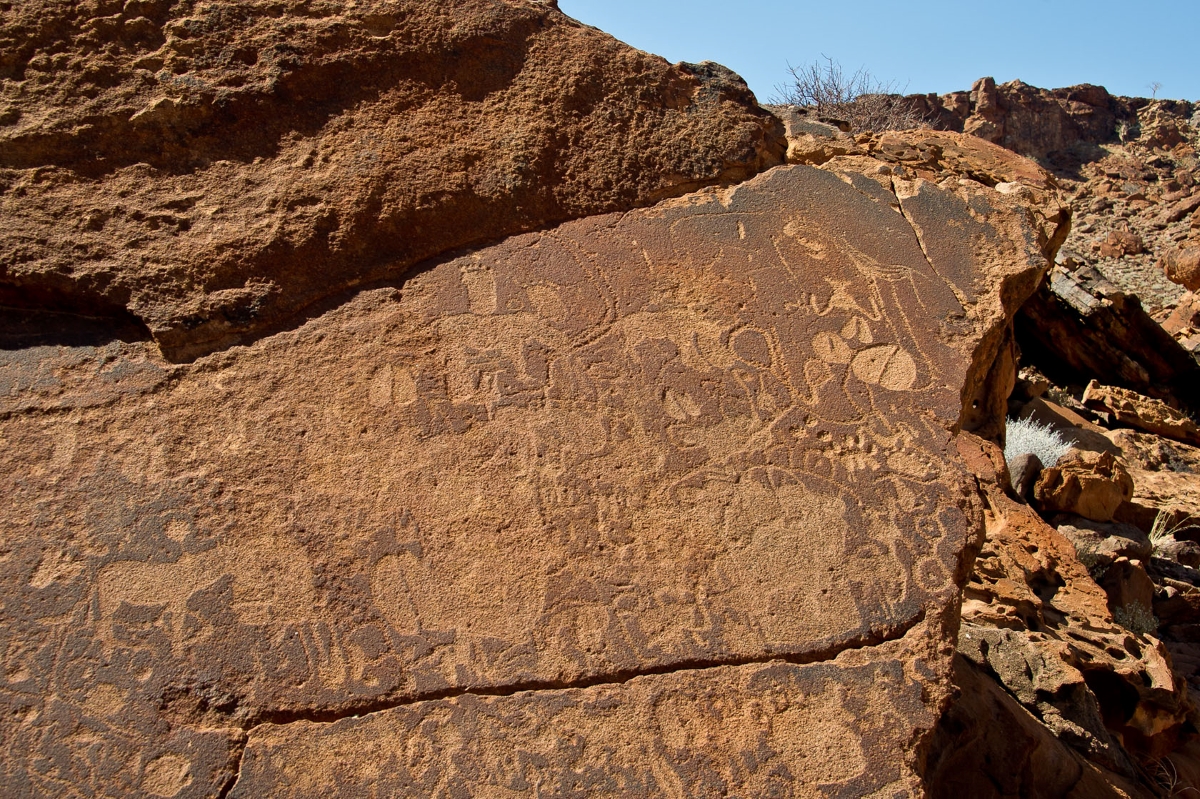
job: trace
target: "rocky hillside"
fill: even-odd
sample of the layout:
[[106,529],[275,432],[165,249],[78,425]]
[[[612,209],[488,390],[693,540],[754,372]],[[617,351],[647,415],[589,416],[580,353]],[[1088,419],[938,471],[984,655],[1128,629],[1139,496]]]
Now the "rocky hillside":
[[1093,86],[1053,92],[981,82],[972,94],[917,99],[945,129],[857,135],[790,109],[762,109],[738,77],[713,63],[668,65],[536,2],[94,2],[0,4],[0,491],[1,795],[17,797],[502,796],[1156,796],[1200,785],[1195,687],[1200,680],[1200,456],[1189,296],[1196,177],[1191,107],[1114,98]]

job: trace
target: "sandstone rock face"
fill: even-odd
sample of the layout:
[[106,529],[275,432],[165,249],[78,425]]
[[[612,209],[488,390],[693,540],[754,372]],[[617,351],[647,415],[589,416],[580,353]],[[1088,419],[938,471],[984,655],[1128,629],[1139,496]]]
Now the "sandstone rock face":
[[1034,501],[1043,512],[1050,513],[1064,512],[1076,514],[1097,522],[1106,522],[1113,519],[1118,507],[1133,497],[1134,484],[1128,473],[1110,452],[1098,453],[1078,451],[1067,456],[1057,465],[1043,469],[1033,489]]
[[970,92],[954,92],[943,95],[912,95],[906,98],[914,110],[939,129],[964,132],[1045,163],[1074,168],[1095,146],[1136,140],[1142,146],[1164,149],[1174,147],[1195,137],[1186,120],[1196,106],[1190,102],[1112,96],[1104,87],[1087,84],[1047,90],[1016,81],[997,85],[991,76],[976,80]]
[[783,131],[735,75],[713,64],[672,66],[569,19],[548,2],[475,0],[336,3],[250,0],[205,4],[145,1],[65,3],[36,1],[4,5],[0,17],[0,304],[138,321],[172,360],[188,359],[293,323],[299,313],[352,287],[399,275],[414,264],[442,253],[576,217],[645,205],[713,183],[741,180],[783,160]]
[[[1056,514],[1043,504],[1050,522],[1075,545],[1072,549],[1053,544],[1042,519],[1025,509],[1017,513],[989,500],[988,540],[972,575],[959,649],[966,655],[954,674],[962,693],[942,719],[931,748],[929,787],[934,796],[1089,795],[1186,794],[1200,786],[1200,747],[1190,739],[1200,690],[1200,543],[1200,451],[1186,444],[1200,391],[1194,355],[1200,351],[1200,307],[1186,287],[1200,216],[1199,146],[1192,103],[1109,96],[1103,89],[1087,86],[1048,91],[983,79],[968,93],[907,98],[938,127],[963,131],[1035,157],[1069,198],[1072,221],[1049,282],[1019,314],[1017,330],[1023,368],[1008,413],[1051,423],[1081,450],[1114,455],[1132,480],[1133,497],[1117,506],[1111,524]],[[1130,641],[1149,643],[1157,653],[1141,658],[1147,672],[1114,677],[1132,651]],[[1098,627],[1082,617],[1110,617],[1106,629],[1126,629],[1132,637],[1096,636]],[[1123,782],[1112,769],[1131,777],[1130,763],[1137,763],[1139,787]],[[1087,757],[1083,763],[1055,745],[1061,742]],[[1001,466],[991,482],[1008,489]],[[962,649],[968,638],[982,641],[975,650]],[[994,692],[990,677],[1004,686],[1003,698]],[[1160,687],[1135,698],[1139,685]],[[1174,669],[1174,681],[1162,679],[1166,667]],[[995,719],[1003,719],[1001,735],[994,734]],[[1155,430],[1104,429],[1124,425]],[[1090,609],[1079,614],[1082,595]]]
[[770,110],[783,121],[788,144],[786,158],[788,163],[820,166],[836,156],[863,153],[853,136],[826,122],[821,121],[814,110],[805,111],[792,106],[769,106]]
[[638,212],[585,219],[448,260],[392,288],[372,289],[301,327],[179,367],[163,362],[145,342],[0,350],[10,387],[0,419],[5,636],[3,793],[145,796],[359,795],[369,783],[398,793],[498,795],[537,784],[589,795],[719,795],[919,793],[920,754],[947,696],[959,597],[981,526],[981,505],[951,434],[962,424],[964,388],[982,382],[1013,312],[1047,266],[1031,217],[1013,197],[969,181],[940,188],[921,180],[793,167],[774,170],[730,191],[706,191]]
[[[418,704],[327,724],[264,725],[251,736],[239,781],[229,796],[239,798],[350,795],[434,796],[451,787],[468,796],[518,795],[533,792],[575,796],[719,796],[729,789],[748,796],[818,796],[835,787],[849,796],[923,794],[907,767],[912,723],[932,721],[918,681],[907,673],[901,656],[889,659],[882,648],[857,662],[799,665],[780,663],[679,672],[659,677],[638,677],[627,683],[551,692],[524,692],[505,697],[466,697]],[[437,753],[437,758],[409,758],[408,752]]]
[[1131,524],[1096,522],[1082,517],[1063,515],[1052,519],[1053,526],[1072,543],[1078,553],[1086,553],[1090,566],[1106,568],[1119,558],[1148,561],[1153,553],[1153,547],[1146,533]]
[[[1053,177],[1035,164],[1004,149],[968,136],[929,130],[919,130],[857,136],[854,151],[823,160],[823,169],[860,171],[887,185],[891,181],[901,186],[915,179],[937,183],[944,188],[960,187],[971,192],[981,184],[993,187],[1025,216],[1030,229],[1036,232],[1037,248],[1051,259],[1069,230],[1069,213],[1062,203]],[[977,366],[990,365],[972,370],[973,380],[963,388],[963,415],[960,426],[984,436],[998,436],[1004,428],[1007,401],[1014,388],[1016,376],[1016,345],[1012,326],[994,327],[977,351]],[[995,285],[1004,305],[1019,304],[1014,298],[1028,296],[1031,290],[1026,275]],[[925,248],[943,248],[941,240],[948,230],[912,220]],[[794,126],[789,129],[790,144],[796,143]]]

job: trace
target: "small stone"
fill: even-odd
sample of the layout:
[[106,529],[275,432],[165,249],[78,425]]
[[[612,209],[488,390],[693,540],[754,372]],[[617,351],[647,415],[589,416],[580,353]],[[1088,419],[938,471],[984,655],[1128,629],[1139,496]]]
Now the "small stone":
[[1141,236],[1128,230],[1116,230],[1110,232],[1106,240],[1100,247],[1100,256],[1106,258],[1119,258],[1140,253],[1145,250],[1145,244]]
[[1171,281],[1184,286],[1191,291],[1200,290],[1200,246],[1186,244],[1175,248],[1164,255],[1161,261],[1162,266],[1167,276]]
[[1044,467],[1040,459],[1033,453],[1024,453],[1014,459],[1010,467],[1011,481],[1014,492],[1020,498],[1028,497],[1034,483]]

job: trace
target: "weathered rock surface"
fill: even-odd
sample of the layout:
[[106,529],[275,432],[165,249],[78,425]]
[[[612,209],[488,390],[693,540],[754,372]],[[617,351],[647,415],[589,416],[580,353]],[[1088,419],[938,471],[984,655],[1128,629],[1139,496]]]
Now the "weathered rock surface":
[[1044,372],[1061,383],[1085,385],[1093,379],[1127,388],[1190,411],[1200,410],[1200,364],[1144,311],[1137,297],[1123,293],[1089,266],[1074,270],[1055,265],[1046,282],[1022,309],[1016,320],[1016,337],[1027,357]]
[[[1070,202],[1073,224],[1058,259],[1066,267],[1092,266],[1124,293],[1137,296],[1147,311],[1157,319],[1168,314],[1180,300],[1184,288],[1170,281],[1165,267],[1172,252],[1193,259],[1200,244],[1200,129],[1195,125],[1196,105],[1188,102],[1111,96],[1101,87],[1084,85],[1044,91],[1019,82],[997,85],[988,78],[977,81],[971,92],[955,92],[942,96],[916,95],[905,98],[915,113],[940,130],[964,131],[1034,158],[1051,170]],[[1200,332],[1189,332],[1176,336],[1191,352],[1200,349]]]
[[[821,165],[825,169],[867,175],[902,194],[913,180],[927,181],[951,190],[977,191],[982,184],[1005,196],[1025,216],[1030,230],[1035,231],[1037,248],[1051,258],[1069,231],[1069,217],[1052,176],[1037,165],[1002,148],[974,138],[946,132],[923,130],[865,134],[852,139],[830,127],[801,116],[793,109],[788,109],[789,159]],[[1015,385],[1017,350],[1012,326],[995,327],[977,350],[977,363],[991,365],[987,370],[973,369],[974,380],[963,389],[963,427],[988,437],[1002,434],[1008,399]],[[916,231],[926,249],[939,249],[948,230],[912,219]],[[1004,305],[1016,304],[1013,298],[1028,296],[1030,289],[1023,278],[998,285]]]
[[1188,292],[1181,297],[1178,303],[1167,318],[1162,324],[1164,330],[1177,339],[1184,348],[1194,353],[1200,350],[1200,296],[1193,292]]
[[[1200,246],[1174,248],[1166,253],[1163,258],[1163,267],[1168,279],[1185,287],[1190,291],[1200,290]],[[1197,207],[1200,207],[1200,194],[1196,194],[1195,198]]]
[[1131,503],[1118,509],[1117,516],[1149,531],[1160,514],[1166,514],[1171,527],[1176,526],[1183,528],[1177,537],[1200,541],[1200,529],[1192,529],[1191,524],[1200,524],[1200,448],[1129,429],[1121,429],[1110,432],[1110,439],[1119,447],[1122,463],[1134,482],[1134,492]]
[[1200,427],[1189,416],[1161,402],[1126,389],[1102,385],[1093,380],[1085,390],[1082,399],[1084,404],[1110,414],[1115,421],[1144,431],[1196,445],[1200,443]]
[[[930,788],[935,795],[1076,795],[1185,794],[1200,788],[1200,763],[1194,706],[1200,684],[1200,513],[1200,451],[1167,436],[1188,440],[1200,390],[1193,354],[1200,352],[1200,315],[1194,294],[1187,291],[1200,231],[1200,141],[1191,103],[1110,96],[1097,86],[1048,91],[984,79],[970,93],[907,98],[939,128],[965,131],[1037,158],[1069,198],[1072,222],[1050,281],[1018,317],[1022,373],[1009,404],[1010,415],[1049,423],[1094,461],[1109,452],[1132,479],[1133,497],[1118,506],[1111,524],[1066,516],[1049,517],[1077,551],[1052,544],[1041,518],[988,505],[1004,525],[989,524],[988,541],[974,571],[963,620],[976,615],[981,631],[964,624],[964,635],[982,639],[970,667],[960,662],[955,678],[964,690],[943,718],[931,747]],[[1114,662],[1131,653],[1126,643],[1097,641],[1091,614],[1106,615],[1157,650],[1160,693],[1134,698],[1138,676],[1111,679],[1091,656],[1076,654],[1081,641],[1090,641]],[[1080,672],[1103,712],[1100,726],[1084,700],[1065,688]],[[1037,618],[1034,607],[1078,605],[1083,594],[1094,611]],[[1124,714],[1139,706],[1158,719],[1130,734]],[[1140,787],[1122,783],[1111,768],[1131,774],[1120,753],[1130,753]],[[1091,740],[1063,720],[1066,707],[1069,719],[1092,719],[1079,727],[1103,732]],[[1055,745],[1067,741],[1087,759],[1079,764]],[[1044,638],[1048,635],[1073,649],[1064,659]],[[1020,514],[1028,516],[1029,535],[1011,534]],[[972,602],[975,583],[990,587],[982,605]],[[1032,711],[1040,725],[1011,706],[1015,698]],[[1161,678],[1164,663],[1175,670],[1173,686]],[[991,482],[1007,487],[1001,464]],[[1004,719],[1002,735],[993,734],[994,719]],[[1117,388],[1083,388],[1094,380]],[[997,694],[987,673],[1007,690]],[[1123,425],[1155,430],[1106,429]]]
[[1186,120],[1196,107],[1188,102],[1111,96],[1104,87],[1086,84],[1054,89],[1041,89],[1017,80],[997,85],[992,77],[977,80],[969,92],[954,92],[944,95],[915,95],[908,98],[915,109],[939,129],[964,132],[1059,168],[1075,168],[1095,154],[1098,145],[1117,143],[1125,139],[1137,139],[1147,147],[1172,148],[1195,137]]
[[783,160],[783,127],[758,105],[740,78],[714,64],[672,66],[565,17],[552,3],[523,0],[317,2],[248,0],[207,4],[144,1],[64,3],[40,0],[2,6],[0,17],[0,304],[140,321],[171,360],[186,359],[292,324],[298,314],[348,288],[397,275],[430,256],[582,216],[643,206],[708,184],[737,181]]
[[1152,555],[1153,547],[1146,533],[1132,524],[1099,522],[1082,517],[1067,515],[1056,516],[1051,520],[1054,527],[1073,544],[1077,553],[1085,554],[1088,567],[1106,568],[1119,558],[1148,561]]
[[1132,478],[1111,452],[1095,453],[1088,451],[1077,451],[1068,455],[1056,465],[1042,470],[1033,489],[1034,503],[1045,513],[1073,513],[1098,522],[1107,522],[1113,519],[1118,507],[1132,498],[1134,489]]
[[[1173,672],[1164,644],[1144,631],[1130,631],[1115,622],[1106,593],[1097,584],[1070,541],[1040,518],[1030,507],[1013,501],[1004,493],[997,470],[1004,458],[995,445],[962,435],[958,446],[987,493],[986,538],[964,595],[958,652],[994,678],[1057,738],[1104,769],[1138,779],[1136,763],[1160,757],[1175,747],[1186,733],[1191,707]],[[1025,767],[1018,756],[1012,764],[1014,780]],[[1104,561],[1091,561],[1101,578]]]
[[447,791],[475,797],[538,793],[568,796],[720,796],[731,790],[746,796],[819,796],[835,790],[849,796],[924,794],[912,771],[912,721],[932,722],[919,678],[905,667],[905,653],[888,659],[886,646],[868,656],[805,666],[778,663],[677,672],[659,677],[638,677],[627,683],[563,691],[525,692],[502,698],[471,696],[418,704],[328,724],[265,725],[252,734],[239,780],[230,797],[316,797],[336,795],[434,796]]
[[[708,191],[638,212],[585,219],[445,261],[393,288],[373,289],[302,327],[180,367],[162,363],[148,343],[0,351],[12,379],[1,423],[4,645],[4,793],[211,796],[235,782],[238,796],[276,792],[328,796],[331,785],[351,791],[392,762],[394,789],[495,792],[537,778],[590,793],[768,794],[789,781],[794,791],[917,793],[921,751],[947,696],[959,597],[981,522],[976,489],[952,442],[973,387],[985,382],[1016,307],[1044,272],[1046,235],[1016,198],[969,181],[939,189],[926,181],[797,167],[773,170],[731,191]],[[313,748],[346,753],[337,764]]]
[[1147,797],[1155,795],[1137,782],[1101,767],[1055,736],[1041,720],[1021,705],[990,672],[961,655],[955,657],[954,680],[958,693],[939,724],[931,749],[933,753],[927,772],[928,795],[933,799],[1001,799],[1005,797],[1025,797],[1032,799],[1091,799],[1095,797]]

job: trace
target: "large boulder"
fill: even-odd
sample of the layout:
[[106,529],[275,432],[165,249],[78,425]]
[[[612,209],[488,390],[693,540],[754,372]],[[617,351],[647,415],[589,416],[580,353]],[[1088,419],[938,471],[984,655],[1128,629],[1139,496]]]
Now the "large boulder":
[[844,795],[918,794],[926,744],[948,697],[959,600],[984,523],[976,482],[954,444],[970,391],[994,370],[980,349],[997,343],[1048,264],[1032,217],[1018,198],[968,180],[946,183],[798,166],[775,169],[733,189],[704,191],[641,211],[588,218],[447,259],[396,286],[369,290],[302,326],[180,366],[164,362],[145,341],[0,350],[9,390],[0,417],[3,640],[3,794],[288,796],[383,793],[491,795],[532,790],[605,795],[789,794],[801,784]]
[[736,182],[783,160],[784,144],[781,124],[761,108],[740,78],[715,64],[675,65],[625,45],[537,0],[371,0],[355,3],[248,0],[201,4],[144,0],[67,3],[36,0],[0,6],[0,304],[136,322],[175,360],[188,359],[295,323],[300,313],[353,287],[396,275],[432,256],[585,215],[628,209],[711,184]]
[[1111,521],[1121,505],[1132,498],[1134,491],[1132,478],[1111,452],[1074,451],[1056,465],[1042,470],[1033,489],[1034,503],[1045,513],[1071,513],[1099,522]]

